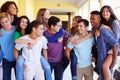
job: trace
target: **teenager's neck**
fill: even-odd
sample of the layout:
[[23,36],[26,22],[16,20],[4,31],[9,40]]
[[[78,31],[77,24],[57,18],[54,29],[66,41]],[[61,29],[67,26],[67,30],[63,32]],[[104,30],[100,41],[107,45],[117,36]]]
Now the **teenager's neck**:
[[36,39],[37,37],[34,33],[30,33],[29,36],[31,39]]
[[56,32],[54,30],[50,29],[48,31],[49,33],[56,34]]
[[14,20],[14,15],[10,15],[11,19],[11,24]]
[[86,32],[82,33],[80,33],[77,35],[81,38],[83,38],[87,36],[88,34],[87,30]]
[[10,28],[5,28],[3,29],[7,32],[10,32],[12,29],[13,28],[12,25],[7,27],[9,27]]

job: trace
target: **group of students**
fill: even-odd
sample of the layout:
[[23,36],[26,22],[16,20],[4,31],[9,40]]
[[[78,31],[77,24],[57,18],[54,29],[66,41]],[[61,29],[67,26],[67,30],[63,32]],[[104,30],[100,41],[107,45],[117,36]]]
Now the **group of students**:
[[[119,50],[120,28],[120,24],[111,7],[107,5],[103,6],[100,11],[92,11],[90,16],[90,20],[92,27],[92,31],[88,31],[89,21],[85,19],[84,18],[83,20],[81,16],[76,16],[73,18],[73,22],[72,27],[69,33],[69,35],[62,27],[61,20],[57,17],[53,16],[50,17],[50,13],[48,9],[44,8],[39,9],[38,13],[37,14],[36,19],[31,22],[30,22],[28,17],[23,15],[24,16],[17,17],[18,8],[17,7],[14,1],[6,1],[2,6],[0,10],[0,22],[1,26],[0,35],[0,63],[2,60],[3,76],[3,80],[11,80],[11,69],[14,68],[16,77],[16,80],[52,80],[52,78],[51,74],[54,69],[54,72],[55,80],[62,80],[64,71],[68,65],[70,60],[71,64],[71,70],[72,80],[83,80],[83,76],[86,80],[94,80],[93,77],[93,73],[94,69],[92,64],[92,60],[98,64],[94,65],[97,67],[99,74],[99,80],[111,80],[112,78],[112,69],[115,65],[117,60],[117,55]],[[92,47],[95,43],[96,42],[97,49],[97,53],[98,57],[92,57]]]

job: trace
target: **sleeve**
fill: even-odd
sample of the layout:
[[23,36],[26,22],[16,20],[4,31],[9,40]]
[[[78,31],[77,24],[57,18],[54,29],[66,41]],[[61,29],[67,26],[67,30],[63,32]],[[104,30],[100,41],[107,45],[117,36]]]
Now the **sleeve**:
[[[17,50],[21,50],[25,45],[26,44],[16,44],[15,47]],[[22,37],[19,38],[26,39],[26,36],[24,36]]]
[[47,49],[47,44],[48,42],[46,38],[44,36],[43,39],[44,42],[43,43],[43,48],[46,49]]
[[113,46],[118,45],[118,40],[113,37],[112,33],[110,33],[110,30],[109,32],[107,28],[103,28],[101,31],[101,34],[106,42],[110,45]]
[[119,39],[120,37],[120,25],[118,21],[116,20],[114,20],[111,27],[114,34],[117,39]]
[[71,49],[74,47],[72,43],[73,42],[68,42],[67,47]]
[[15,40],[21,37],[21,36],[19,32],[15,32],[14,35],[14,41],[17,41]]
[[15,47],[17,50],[21,50],[24,46],[24,44],[16,44]]

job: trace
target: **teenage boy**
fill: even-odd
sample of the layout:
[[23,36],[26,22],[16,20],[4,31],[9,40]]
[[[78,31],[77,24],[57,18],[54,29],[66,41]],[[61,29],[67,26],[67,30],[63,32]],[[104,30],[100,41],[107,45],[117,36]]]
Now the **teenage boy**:
[[48,41],[48,61],[50,65],[51,69],[51,72],[54,68],[54,72],[55,80],[62,80],[62,71],[63,73],[62,68],[62,62],[63,48],[63,39],[64,35],[61,35],[60,38],[56,39],[59,41],[55,42],[56,41],[52,42],[48,39],[53,36],[56,36],[57,33],[59,33],[59,31],[61,28],[61,23],[59,18],[52,16],[51,16],[48,21],[49,30],[48,28],[48,30],[44,32],[44,34]]
[[[75,45],[72,43],[72,40],[69,41],[66,49],[66,55],[69,60],[71,59],[70,56],[70,51],[73,49],[75,53],[75,54],[77,57],[77,65],[78,63],[77,68],[77,80],[83,80],[83,76],[85,79],[86,80],[93,80],[93,67],[92,63],[91,50],[93,43],[93,37],[91,37],[87,38],[87,37],[89,34],[87,30],[89,25],[89,24],[88,20],[84,19],[82,19],[78,21],[77,25],[77,29],[78,33],[74,36],[72,37],[79,40],[84,39],[86,40],[80,42],[79,44]],[[88,39],[85,39],[86,38]]]
[[14,51],[13,53],[14,49],[14,42],[13,37],[15,30],[15,26],[12,26],[10,20],[11,22],[10,17],[11,16],[7,13],[3,12],[1,13],[0,14],[0,24],[2,25],[2,29],[1,30],[2,36],[0,36],[0,45],[3,56],[2,62],[3,74],[3,80],[11,80],[11,71],[13,67],[14,69],[15,71],[15,66],[16,64],[14,56]]
[[[106,76],[110,77],[111,75],[111,71],[110,71],[115,65],[117,60],[118,48],[118,42],[113,35],[112,31],[105,27],[105,25],[101,24],[101,20],[100,13],[99,11],[93,11],[91,12],[90,21],[93,28],[93,32],[95,35],[97,39],[97,49],[98,53],[97,66],[99,69],[100,76],[100,80],[105,80],[104,76],[105,76],[103,73],[103,71],[106,71],[108,75]],[[111,48],[113,52],[112,54],[108,54],[108,51],[111,50]],[[105,79],[108,80],[112,80],[110,79]],[[111,55],[113,56],[108,56]],[[106,67],[109,66],[111,67]]]
[[27,40],[37,40],[36,44],[30,44],[32,43],[24,44],[16,44],[15,47],[17,50],[21,50],[22,48],[22,56],[23,56],[25,60],[24,67],[24,80],[33,80],[33,78],[36,80],[44,80],[44,73],[42,69],[42,67],[40,61],[41,56],[41,52],[43,52],[43,55],[46,55],[45,58],[47,59],[47,40],[43,35],[44,30],[43,23],[42,23],[39,21],[35,20],[31,22],[30,25],[30,31],[31,33],[20,38]]

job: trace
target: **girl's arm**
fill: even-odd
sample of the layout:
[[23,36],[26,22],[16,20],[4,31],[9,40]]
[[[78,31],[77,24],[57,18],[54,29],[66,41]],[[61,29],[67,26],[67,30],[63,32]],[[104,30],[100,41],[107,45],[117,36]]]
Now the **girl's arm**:
[[27,40],[19,38],[15,40],[15,43],[20,44],[26,44],[31,43],[29,44],[34,44],[38,41],[36,40]]
[[89,32],[87,36],[85,38],[79,39],[74,39],[76,38],[72,39],[72,44],[76,45],[89,38],[93,36],[93,33],[91,32]]

